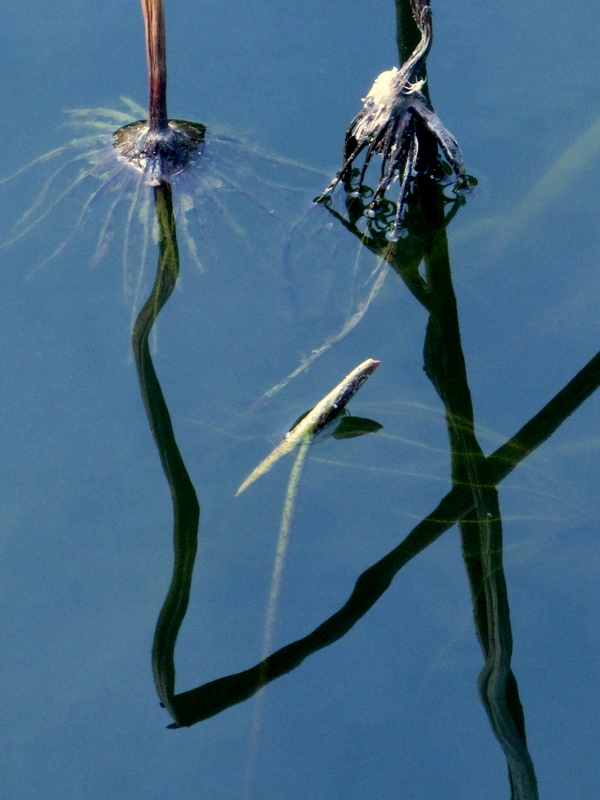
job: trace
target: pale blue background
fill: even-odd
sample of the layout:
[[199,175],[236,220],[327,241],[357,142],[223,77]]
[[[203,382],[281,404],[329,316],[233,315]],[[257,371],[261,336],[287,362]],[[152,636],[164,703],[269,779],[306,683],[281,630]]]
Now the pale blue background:
[[[404,570],[379,604],[346,638],[267,689],[259,732],[253,735],[254,700],[188,730],[168,731],[152,685],[149,646],[171,569],[171,512],[167,487],[146,424],[129,349],[131,303],[123,297],[119,239],[96,270],[88,266],[100,223],[93,216],[61,256],[30,275],[75,220],[84,194],[70,197],[23,241],[0,252],[3,312],[0,318],[1,423],[0,606],[2,706],[0,772],[7,798],[203,798],[207,800],[357,798],[508,798],[506,763],[475,692],[481,662],[457,534],[450,532]],[[355,413],[376,418],[386,427],[375,437],[319,445],[305,469],[283,585],[276,645],[305,634],[346,600],[357,574],[394,546],[449,488],[449,459],[442,409],[421,369],[425,313],[393,275],[361,326],[266,406],[247,414],[255,400],[336,327],[355,248],[343,239],[335,260],[319,247],[324,221],[308,223],[308,257],[282,281],[280,264],[248,259],[210,265],[202,276],[183,258],[181,283],[159,324],[155,358],[180,442],[203,507],[200,549],[190,609],[177,647],[179,691],[256,663],[274,549],[290,463],[283,464],[234,501],[236,486],[298,416],[366,356],[380,358],[383,365],[352,404]],[[519,204],[554,161],[599,118],[598,11],[574,2],[479,2],[433,3],[435,39],[428,65],[433,104],[462,145],[469,171],[480,183],[450,229],[451,257],[475,410],[487,452],[517,430],[597,351],[600,289],[597,176],[600,135],[587,144],[568,176],[532,219]],[[598,786],[599,704],[598,398],[594,397],[501,486],[506,566],[515,641],[514,669],[519,681],[529,740],[543,798],[592,797]],[[335,174],[345,131],[376,75],[397,62],[393,3],[214,3],[167,1],[170,115],[225,125],[264,148]],[[2,176],[72,136],[61,125],[65,108],[117,106],[121,94],[145,103],[146,81],[140,8],[135,0],[52,5],[5,0],[0,38],[0,95],[3,111]],[[50,172],[42,167],[0,187],[3,239]],[[325,184],[318,175],[297,200],[299,216]],[[255,231],[257,252],[275,235],[269,225]],[[317,280],[339,288],[323,298]]]

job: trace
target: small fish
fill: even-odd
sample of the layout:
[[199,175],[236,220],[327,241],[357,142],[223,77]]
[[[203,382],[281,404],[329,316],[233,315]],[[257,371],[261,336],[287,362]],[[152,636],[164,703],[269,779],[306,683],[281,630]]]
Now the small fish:
[[362,385],[381,363],[377,360],[368,359],[363,362],[350,373],[310,411],[298,421],[294,427],[286,435],[280,444],[257,466],[243,482],[236,492],[236,496],[245,490],[249,485],[266,472],[281,458],[288,453],[306,437],[311,436],[320,430],[342,410]]

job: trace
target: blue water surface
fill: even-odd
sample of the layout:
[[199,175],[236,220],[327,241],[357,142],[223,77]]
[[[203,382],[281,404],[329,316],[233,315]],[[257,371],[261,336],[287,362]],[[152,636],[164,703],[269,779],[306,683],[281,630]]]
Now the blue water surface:
[[[172,569],[172,513],[169,492],[145,417],[130,348],[131,324],[150,286],[157,258],[151,211],[133,199],[134,183],[119,188],[125,198],[102,235],[115,192],[100,194],[79,217],[98,180],[78,183],[79,162],[57,174],[52,192],[65,198],[20,237],[12,229],[70,150],[0,184],[1,236],[0,269],[4,313],[0,317],[2,440],[0,534],[0,617],[3,701],[0,768],[7,798],[203,798],[207,800],[331,798],[497,799],[510,797],[505,759],[476,692],[482,662],[456,527],[406,566],[376,607],[345,637],[248,701],[191,728],[173,731],[154,691],[150,657],[153,632]],[[207,4],[172,0],[167,5],[170,113],[246,142],[209,187],[190,176],[179,185],[181,280],[157,325],[152,349],[179,443],[202,506],[199,551],[190,605],[176,649],[177,691],[250,667],[259,660],[274,555],[292,456],[235,499],[238,485],[295,421],[356,365],[370,356],[383,363],[352,403],[352,412],[384,425],[377,435],[313,444],[300,484],[273,639],[276,648],[308,633],[344,603],[360,573],[396,545],[451,487],[450,455],[442,405],[422,369],[426,313],[394,273],[390,274],[360,323],[269,400],[264,395],[340,329],[369,292],[382,266],[311,203],[339,168],[345,131],[377,74],[397,63],[393,2]],[[570,1],[460,3],[433,3],[435,41],[428,62],[429,88],[436,111],[460,141],[468,170],[480,181],[448,230],[451,262],[478,432],[486,454],[498,447],[547,402],[598,351],[600,290],[597,173],[600,144],[599,12]],[[593,396],[500,486],[514,658],[531,754],[543,798],[592,797],[598,784],[600,630],[598,625],[600,545],[598,397]],[[65,108],[125,108],[120,97],[146,102],[146,72],[141,11],[135,1],[50,6],[6,0],[0,37],[0,95],[4,110],[0,176],[80,135],[65,125]]]

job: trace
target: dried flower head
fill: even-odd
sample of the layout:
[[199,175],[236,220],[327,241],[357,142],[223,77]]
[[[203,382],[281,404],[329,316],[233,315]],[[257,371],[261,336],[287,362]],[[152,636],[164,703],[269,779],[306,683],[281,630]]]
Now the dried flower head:
[[[425,80],[417,78],[432,43],[431,9],[428,2],[413,0],[413,14],[421,35],[420,41],[409,58],[400,69],[394,67],[378,76],[364,101],[363,107],[346,131],[342,169],[316,202],[321,202],[329,197],[339,182],[343,183],[348,193],[357,198],[365,190],[364,179],[373,155],[377,152],[382,158],[379,180],[366,214],[375,217],[390,185],[397,180],[399,185],[395,216],[386,237],[391,240],[397,239],[401,234],[407,199],[414,181],[418,175],[427,174],[439,179],[452,174],[455,178],[454,191],[468,190],[473,181],[466,175],[461,150],[454,136],[444,127],[422,90]],[[357,157],[366,148],[366,153],[362,167],[358,170],[353,166]]]

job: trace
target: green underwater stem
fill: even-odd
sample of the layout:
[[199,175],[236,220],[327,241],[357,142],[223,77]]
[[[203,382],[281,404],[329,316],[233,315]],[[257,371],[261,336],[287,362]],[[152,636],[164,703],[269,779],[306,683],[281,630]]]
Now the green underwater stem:
[[287,553],[292,522],[300,480],[312,438],[312,434],[306,434],[299,445],[297,454],[291,471],[285,498],[277,544],[264,627],[262,653],[263,658],[267,656],[271,648],[276,619],[284,565]]
[[162,183],[153,189],[159,232],[159,256],[155,282],[151,292],[136,320],[132,336],[132,343],[142,397],[150,426],[171,492],[174,517],[173,531],[174,545],[174,563],[171,582],[156,625],[152,653],[152,664],[156,689],[162,703],[176,719],[171,703],[175,690],[174,649],[178,633],[187,609],[197,548],[200,508],[195,490],[177,445],[169,413],[151,357],[149,339],[155,321],[174,289],[179,273],[179,260],[170,184]]
[[[452,482],[455,487],[468,487],[472,495],[472,508],[458,520],[465,566],[470,584],[476,633],[484,655],[484,665],[478,680],[479,693],[492,729],[506,755],[512,800],[533,800],[538,797],[537,781],[532,760],[527,747],[523,709],[520,701],[517,682],[511,667],[513,642],[507,584],[504,573],[502,551],[502,522],[497,488],[484,480],[485,456],[476,438],[473,407],[461,339],[457,303],[452,281],[444,208],[446,200],[441,185],[425,178],[417,181],[413,201],[418,209],[421,224],[428,233],[422,238],[425,276],[419,299],[429,313],[424,350],[424,369],[444,405],[452,458]],[[409,0],[417,28],[422,28],[418,21],[421,11],[430,20],[430,10],[428,0]],[[407,39],[410,26],[406,13],[409,2],[398,3],[398,29],[402,29]],[[397,262],[397,272],[403,273],[401,257]],[[403,56],[403,44],[399,39],[399,55]],[[393,264],[395,252],[390,250]]]
[[[474,508],[471,486],[456,485],[440,502],[435,509],[414,528],[399,545],[360,575],[349,598],[343,606],[308,635],[283,647],[250,669],[209,682],[197,688],[176,695],[171,699],[176,721],[172,728],[193,725],[253,696],[266,684],[298,667],[306,658],[343,637],[373,606],[386,591],[401,568],[435,541]],[[557,429],[600,385],[600,351],[563,389],[510,439],[482,462],[480,476],[485,486],[496,486],[531,453],[553,434]]]

